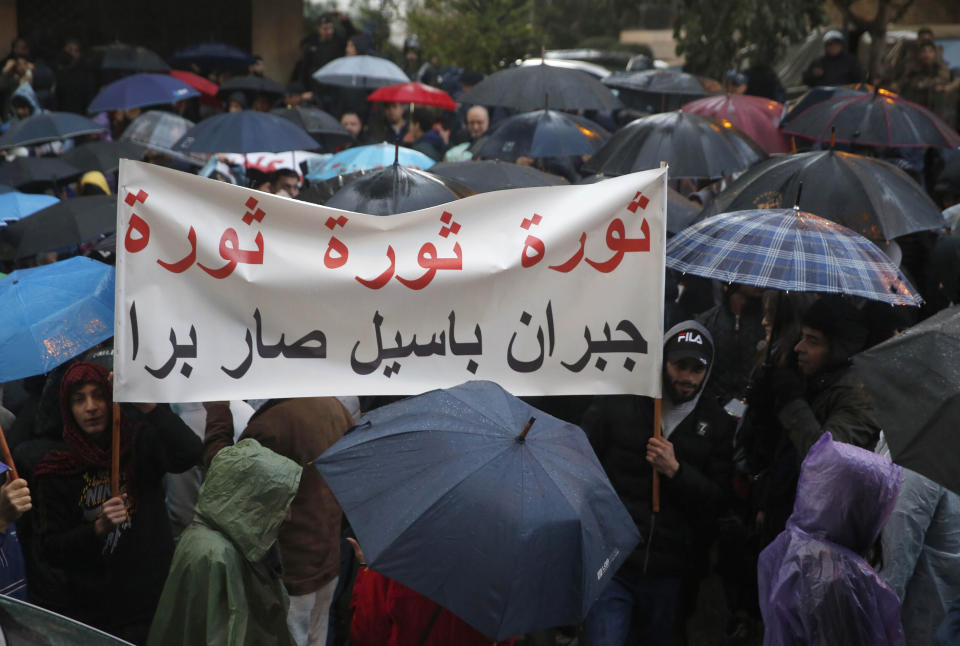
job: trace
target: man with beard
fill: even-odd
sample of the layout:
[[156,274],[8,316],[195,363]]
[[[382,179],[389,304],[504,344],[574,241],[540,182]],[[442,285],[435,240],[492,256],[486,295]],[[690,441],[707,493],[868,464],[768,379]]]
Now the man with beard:
[[[731,439],[722,411],[714,398],[701,396],[714,360],[713,340],[707,329],[690,319],[671,328],[664,337],[663,395],[661,427],[663,438],[654,438],[654,399],[647,397],[624,395],[596,397],[581,423],[614,487],[644,537],[589,612],[585,627],[591,646],[621,646],[628,643],[660,644],[668,641],[686,590],[694,590],[703,558],[715,532],[713,522],[727,491],[731,470]],[[652,507],[653,472],[660,473],[660,510],[654,515]]]

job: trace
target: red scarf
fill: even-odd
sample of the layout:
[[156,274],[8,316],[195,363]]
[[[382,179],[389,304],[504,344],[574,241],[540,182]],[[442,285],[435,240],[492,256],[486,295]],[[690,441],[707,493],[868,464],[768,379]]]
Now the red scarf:
[[[69,450],[48,452],[37,466],[35,476],[47,474],[73,475],[92,469],[110,469],[112,460],[112,444],[101,445],[79,428],[72,412],[71,397],[76,390],[87,384],[95,384],[101,388],[107,400],[109,418],[112,422],[112,396],[107,369],[99,364],[80,361],[71,365],[63,375],[60,386],[60,404],[63,427],[62,436]],[[133,426],[121,415],[120,426],[120,441],[121,463],[130,481],[132,461],[129,457],[135,434]],[[107,429],[112,427],[108,422]]]

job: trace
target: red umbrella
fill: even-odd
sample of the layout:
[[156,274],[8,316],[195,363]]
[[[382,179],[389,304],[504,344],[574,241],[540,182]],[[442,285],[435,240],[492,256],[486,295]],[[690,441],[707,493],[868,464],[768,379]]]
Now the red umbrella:
[[724,125],[730,124],[747,134],[767,153],[786,153],[792,150],[787,138],[778,128],[783,111],[783,105],[778,102],[758,96],[721,94],[695,100],[684,105],[681,110],[715,119]]
[[385,102],[408,103],[429,106],[433,106],[448,110],[457,110],[457,105],[450,95],[439,89],[417,82],[409,82],[379,88],[368,96],[368,101]]
[[219,89],[218,85],[207,79],[196,74],[190,72],[179,70],[171,70],[170,75],[180,80],[201,93],[201,102],[205,104],[218,106],[222,103],[216,99],[217,93]]

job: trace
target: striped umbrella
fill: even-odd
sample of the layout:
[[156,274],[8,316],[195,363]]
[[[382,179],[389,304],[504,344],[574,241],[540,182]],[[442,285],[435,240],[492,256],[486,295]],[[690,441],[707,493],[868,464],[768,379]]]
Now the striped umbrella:
[[795,209],[733,211],[708,218],[684,230],[668,242],[666,265],[675,270],[713,279],[787,291],[847,294],[897,305],[918,305],[923,301],[900,271],[878,247],[864,237],[832,221]]

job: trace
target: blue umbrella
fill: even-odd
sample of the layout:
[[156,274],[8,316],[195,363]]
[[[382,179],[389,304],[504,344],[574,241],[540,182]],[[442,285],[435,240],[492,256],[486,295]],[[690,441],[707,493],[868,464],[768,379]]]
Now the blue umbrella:
[[18,220],[58,202],[58,198],[44,194],[31,194],[14,191],[8,193],[0,194],[0,218],[4,222]]
[[112,336],[114,316],[114,268],[86,257],[76,257],[44,266],[14,271],[0,280],[0,357],[0,383],[47,372]]
[[668,242],[666,266],[679,271],[718,280],[786,291],[847,294],[897,305],[919,306],[922,300],[899,270],[878,247],[861,235],[829,220],[795,209],[738,211],[709,217],[678,233]]
[[361,423],[314,462],[346,513],[371,568],[416,590],[466,621],[494,641],[541,628],[578,623],[639,541],[639,533],[608,480],[582,430],[523,403],[492,382],[474,381],[446,390],[437,390],[374,410]]
[[320,146],[308,133],[288,120],[273,114],[246,110],[239,112],[221,114],[205,119],[186,132],[173,146],[174,151],[180,153],[224,153],[281,152],[316,149]]
[[603,127],[586,118],[552,110],[538,110],[511,116],[503,120],[471,148],[474,158],[515,160],[519,157],[555,157],[592,154],[598,151],[611,136]]
[[82,135],[104,132],[105,127],[83,116],[67,112],[43,112],[31,116],[25,119],[13,122],[0,139],[0,149],[22,146],[27,146]]
[[428,169],[436,163],[432,158],[415,150],[403,147],[399,147],[399,158],[394,144],[381,143],[379,144],[353,147],[335,154],[311,168],[306,177],[311,181],[318,181],[357,171],[387,167],[393,164],[396,158],[400,166],[423,170]]
[[188,46],[175,52],[169,62],[175,66],[186,66],[192,64],[208,67],[212,67],[245,69],[254,62],[253,57],[237,47],[218,42],[205,42]]
[[89,113],[128,109],[156,105],[169,105],[181,100],[199,96],[199,92],[182,81],[166,74],[135,74],[109,84],[100,91],[91,103],[88,109]]

